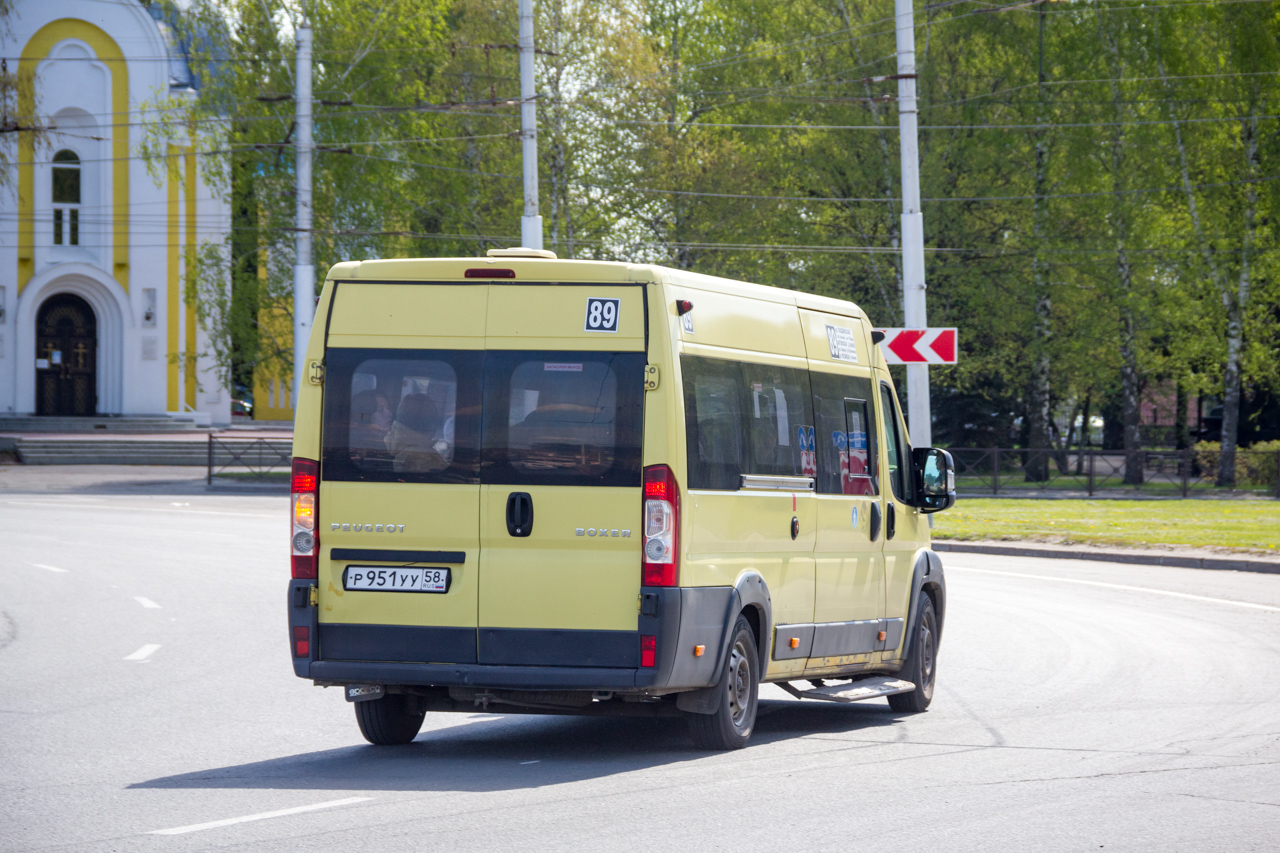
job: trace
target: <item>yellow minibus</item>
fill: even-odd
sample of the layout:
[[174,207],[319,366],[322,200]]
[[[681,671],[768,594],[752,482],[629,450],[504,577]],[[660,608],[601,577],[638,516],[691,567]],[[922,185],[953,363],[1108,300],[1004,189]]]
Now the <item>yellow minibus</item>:
[[800,698],[845,702],[884,696],[898,712],[922,712],[931,701],[946,600],[943,566],[929,546],[928,514],[954,503],[954,473],[946,451],[911,447],[896,393],[867,314],[850,302],[649,265],[559,260],[550,252],[510,248],[480,258],[377,260],[334,265],[321,291],[298,400],[293,449],[289,626],[295,675],[344,690],[364,736],[375,745],[413,741],[428,711],[685,716],[696,743],[711,750],[742,747],[754,729],[759,684],[772,682]]

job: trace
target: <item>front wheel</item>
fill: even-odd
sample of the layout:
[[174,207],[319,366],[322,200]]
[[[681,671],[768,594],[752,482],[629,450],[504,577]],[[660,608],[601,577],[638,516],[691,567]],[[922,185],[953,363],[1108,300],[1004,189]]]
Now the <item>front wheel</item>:
[[711,714],[688,714],[688,723],[695,742],[700,748],[712,750],[740,749],[746,745],[753,730],[757,711],[759,680],[759,664],[754,633],[745,617],[740,615],[735,624],[727,661],[716,689],[718,693],[717,709]]
[[403,694],[388,694],[379,699],[354,703],[356,718],[362,734],[371,743],[377,745],[402,745],[412,742],[419,732],[425,717],[425,711],[419,709],[414,697]]
[[936,678],[936,659],[938,635],[936,611],[931,596],[922,590],[920,605],[912,646],[901,674],[903,678],[911,680],[916,686],[915,690],[888,696],[889,705],[895,711],[905,713],[917,713],[925,711],[931,702]]

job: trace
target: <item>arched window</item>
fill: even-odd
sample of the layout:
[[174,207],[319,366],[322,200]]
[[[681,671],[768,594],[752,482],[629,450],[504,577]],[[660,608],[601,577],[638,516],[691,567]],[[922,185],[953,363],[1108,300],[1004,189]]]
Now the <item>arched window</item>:
[[64,225],[67,245],[79,245],[79,206],[81,202],[81,166],[79,157],[72,151],[64,149],[55,153],[53,160],[52,200],[54,205],[54,217],[53,221],[54,245],[64,245]]

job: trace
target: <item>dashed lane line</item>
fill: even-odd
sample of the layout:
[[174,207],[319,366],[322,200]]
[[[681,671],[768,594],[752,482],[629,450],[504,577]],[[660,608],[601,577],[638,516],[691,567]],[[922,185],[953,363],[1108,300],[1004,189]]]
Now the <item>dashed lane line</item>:
[[172,828],[151,831],[147,834],[166,835],[176,835],[250,822],[292,815],[348,805],[372,800],[372,797],[352,797],[343,799],[249,815]]
[[140,596],[135,596],[134,600],[138,602],[143,608],[152,609],[160,609],[160,605],[148,598]]
[[1203,596],[1161,589],[1047,575],[989,570],[955,566],[946,566],[947,571],[955,570],[993,575],[1024,578],[1091,586],[1121,590],[1142,592],[1190,600],[1206,602],[1272,612],[1280,612],[1280,607],[1228,599]]
[[40,563],[31,563],[32,566],[46,570],[55,573],[67,573],[68,570],[58,567]]
[[125,657],[123,660],[130,661],[146,662],[151,655],[161,647],[159,644],[146,644],[133,653]]

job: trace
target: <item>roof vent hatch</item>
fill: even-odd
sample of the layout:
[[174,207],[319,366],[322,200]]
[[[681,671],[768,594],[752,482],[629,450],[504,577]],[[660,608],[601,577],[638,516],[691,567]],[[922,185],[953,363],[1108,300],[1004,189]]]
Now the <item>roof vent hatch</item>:
[[557,259],[557,255],[553,252],[545,250],[522,247],[516,247],[504,249],[488,249],[487,256],[491,258],[536,258],[553,260]]

